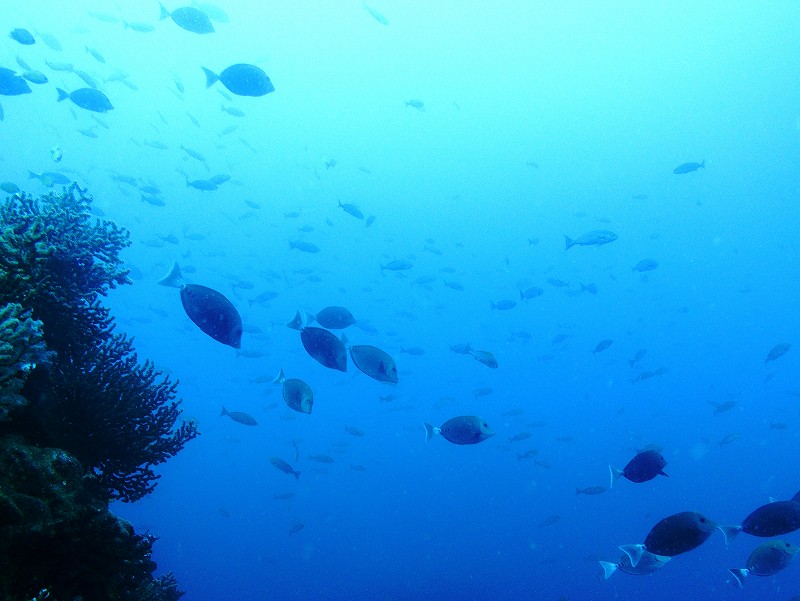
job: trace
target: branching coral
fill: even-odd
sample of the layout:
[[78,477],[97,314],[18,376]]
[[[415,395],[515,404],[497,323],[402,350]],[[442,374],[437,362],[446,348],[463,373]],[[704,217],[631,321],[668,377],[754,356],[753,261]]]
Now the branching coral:
[[[20,305],[16,303],[8,303],[0,308],[0,388],[10,392],[17,393],[22,384],[22,376],[38,364],[49,361],[49,354],[43,340],[42,327],[42,322],[31,318],[31,310],[26,310]],[[5,416],[0,413],[0,420]]]

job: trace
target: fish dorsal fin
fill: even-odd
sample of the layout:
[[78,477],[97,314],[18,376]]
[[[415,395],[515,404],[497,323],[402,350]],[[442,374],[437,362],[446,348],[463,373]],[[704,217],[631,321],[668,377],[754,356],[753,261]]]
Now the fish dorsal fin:
[[352,348],[346,335],[346,334],[342,333],[340,340],[345,348],[348,349],[352,350]]
[[157,281],[158,284],[169,287],[179,288],[183,288],[185,285],[180,268],[177,262],[174,262],[169,272],[164,277]]
[[285,380],[285,375],[283,369],[281,368],[278,375],[273,379],[273,383],[283,383]]

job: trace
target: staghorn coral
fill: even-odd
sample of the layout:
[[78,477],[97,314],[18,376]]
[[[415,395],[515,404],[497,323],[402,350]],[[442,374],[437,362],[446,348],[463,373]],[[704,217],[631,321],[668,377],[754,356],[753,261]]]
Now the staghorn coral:
[[49,354],[43,341],[42,322],[32,319],[30,311],[15,303],[9,303],[0,308],[0,421],[5,420],[11,410],[24,405],[24,398],[18,395],[26,375],[35,365],[49,362]]

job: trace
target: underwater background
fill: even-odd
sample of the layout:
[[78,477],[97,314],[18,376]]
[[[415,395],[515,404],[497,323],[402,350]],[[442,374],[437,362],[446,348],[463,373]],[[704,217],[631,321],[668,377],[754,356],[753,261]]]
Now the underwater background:
[[[597,560],[618,562],[620,544],[641,543],[655,522],[680,511],[696,511],[721,524],[734,524],[771,499],[791,499],[799,489],[800,374],[797,254],[800,124],[800,14],[795,3],[482,2],[234,1],[194,5],[212,21],[214,32],[193,32],[171,3],[163,20],[158,2],[38,1],[0,5],[6,29],[25,28],[37,39],[32,46],[3,35],[0,66],[22,73],[18,58],[48,78],[27,94],[0,97],[0,179],[35,195],[62,188],[44,173],[60,173],[86,187],[104,216],[131,231],[133,243],[123,254],[135,284],[112,291],[107,300],[120,330],[134,336],[137,352],[180,383],[183,417],[197,422],[201,435],[162,467],[156,491],[140,501],[111,506],[139,531],[155,534],[154,558],[161,571],[173,571],[186,599],[651,599],[786,599],[800,594],[800,565],[737,587],[727,568],[742,568],[760,539],[741,534],[727,546],[720,532],[651,575],[604,574]],[[308,355],[290,321],[298,310],[313,314],[328,306],[346,306],[358,322],[345,331],[350,343],[378,346],[396,361],[399,382],[391,387],[359,372],[327,370]],[[240,350],[209,338],[186,317],[177,290],[156,285],[177,260],[187,281],[212,287],[232,301],[245,323]],[[203,66],[217,74],[237,63],[257,65],[268,75],[275,91],[255,97],[232,94],[220,81],[207,88]],[[454,445],[438,435],[426,443],[423,421],[437,426],[459,415],[479,415],[496,434],[476,445]],[[668,473],[646,482],[609,481],[609,464],[621,469],[643,448],[659,448]],[[315,401],[310,415],[290,410],[273,380],[280,370],[311,385]],[[97,85],[114,107],[100,114],[58,95],[91,86],[78,70]],[[608,230],[618,239],[565,248],[565,239]],[[450,348],[465,344],[496,357],[497,369]],[[254,417],[251,427],[220,415],[222,407]],[[218,175],[231,177],[211,191],[189,185]],[[271,457],[280,457],[302,474],[297,479],[274,468]],[[780,538],[800,544],[796,531]]]

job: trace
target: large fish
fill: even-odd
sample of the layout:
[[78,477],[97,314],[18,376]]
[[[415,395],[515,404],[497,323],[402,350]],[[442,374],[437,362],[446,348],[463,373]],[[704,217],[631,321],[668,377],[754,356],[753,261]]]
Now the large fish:
[[583,235],[574,240],[565,235],[565,251],[575,245],[587,246],[592,245],[603,245],[614,241],[618,239],[617,234],[606,230],[594,230]]
[[790,500],[783,500],[770,502],[757,508],[746,517],[740,525],[719,525],[729,543],[740,532],[744,532],[753,536],[762,537],[772,537],[790,533],[800,529],[800,491]]
[[781,540],[772,540],[764,543],[756,548],[750,555],[744,568],[738,569],[734,568],[728,569],[736,580],[739,587],[743,587],[745,577],[750,574],[758,576],[770,576],[788,567],[798,552],[800,548],[788,542]]
[[[700,513],[687,511],[668,516],[657,523],[648,534],[644,542],[644,549],[653,554],[672,557],[692,550],[699,546],[708,539],[718,525]],[[632,565],[637,566],[638,560],[632,556]]]
[[303,413],[310,414],[313,406],[313,392],[309,385],[299,379],[287,379],[282,369],[273,382],[282,384],[282,394],[287,406],[295,411]]
[[208,16],[202,11],[193,7],[183,7],[170,12],[160,3],[160,21],[170,17],[179,26],[187,31],[199,34],[205,34],[214,32],[215,30]]
[[609,466],[611,477],[611,487],[613,487],[614,482],[621,477],[623,477],[634,483],[641,483],[654,479],[657,475],[668,476],[663,470],[667,463],[663,456],[658,452],[654,450],[646,450],[639,453],[631,459],[622,471],[610,465]]
[[399,381],[395,361],[387,353],[376,347],[368,345],[355,345],[350,347],[350,355],[356,367],[368,376],[381,382],[395,384]]
[[450,419],[440,426],[436,427],[426,422],[424,425],[427,442],[438,434],[450,442],[457,445],[475,444],[479,443],[496,434],[480,416],[459,416]]
[[6,68],[0,68],[0,95],[12,96],[31,93],[31,89],[27,82],[21,77],[17,75],[14,71]]
[[265,72],[257,66],[248,64],[235,64],[225,69],[218,74],[202,66],[202,68],[206,76],[206,88],[211,87],[216,81],[220,81],[231,93],[241,96],[251,96],[256,97],[265,95],[274,91],[274,86]]
[[69,93],[60,88],[57,88],[58,98],[58,102],[69,99],[78,106],[88,111],[104,113],[114,108],[107,96],[100,91],[92,88],[81,88]]
[[322,365],[331,369],[335,369],[343,372],[347,372],[347,353],[344,345],[340,339],[327,330],[316,327],[305,327],[301,329],[301,341],[305,349],[310,356]]
[[233,304],[223,295],[215,290],[201,285],[184,283],[179,266],[176,262],[170,271],[165,277],[158,281],[159,284],[180,289],[181,302],[188,317],[205,333],[217,341],[237,349],[241,348],[242,322],[240,315]]

